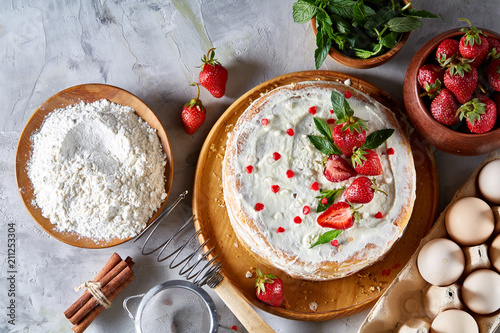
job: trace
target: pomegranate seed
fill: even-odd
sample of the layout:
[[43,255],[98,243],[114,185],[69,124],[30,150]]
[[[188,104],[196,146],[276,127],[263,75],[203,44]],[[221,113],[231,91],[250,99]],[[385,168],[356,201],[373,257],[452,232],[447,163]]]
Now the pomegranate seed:
[[246,168],[247,173],[250,173],[248,174],[252,173],[253,169],[253,166],[252,165],[248,165]]
[[273,155],[274,160],[278,160],[282,157],[281,156],[278,152],[274,152]]
[[297,215],[294,219],[294,223],[298,224],[302,223],[302,219],[298,216]]
[[332,108],[330,111],[330,114],[334,114],[334,110]]
[[287,131],[287,134],[290,136],[294,136],[294,134],[295,134],[293,129],[289,128]]
[[236,325],[234,325],[231,327],[232,329],[237,331],[238,329]]
[[391,155],[395,154],[395,150],[391,147],[389,148],[388,148],[386,153],[387,155]]
[[255,210],[258,211],[262,211],[264,208],[264,204],[260,203],[257,203],[255,206]]
[[261,120],[261,124],[265,126],[266,125],[268,125],[269,121],[267,118],[265,118]]
[[278,185],[272,185],[271,188],[272,192],[276,193],[280,190],[280,186]]
[[309,108],[309,113],[312,113],[310,114],[315,115],[317,111],[317,107],[315,106],[313,106]]
[[311,190],[318,191],[319,189],[319,184],[316,182],[315,182],[311,184]]
[[294,176],[294,172],[291,170],[287,170],[286,173],[287,178],[292,178]]
[[352,97],[352,93],[350,91],[346,91],[345,94],[345,98],[347,98],[347,99],[351,97]]
[[278,233],[282,233],[286,230],[282,227],[278,227],[277,232]]
[[303,209],[303,214],[306,215],[310,213],[310,207],[308,206],[304,206]]
[[327,123],[329,124],[333,124],[337,121],[334,119],[327,119]]
[[337,239],[335,239],[330,242],[332,246],[337,247],[338,247],[339,243]]
[[379,219],[383,218],[383,214],[381,212],[378,212],[375,214],[375,218]]
[[327,198],[325,196],[323,199],[322,197],[321,203],[323,204],[327,204],[328,202]]

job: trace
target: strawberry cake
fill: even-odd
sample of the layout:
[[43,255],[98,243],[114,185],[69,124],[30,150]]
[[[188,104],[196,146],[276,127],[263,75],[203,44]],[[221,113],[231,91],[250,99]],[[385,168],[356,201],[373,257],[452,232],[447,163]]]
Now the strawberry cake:
[[241,244],[262,262],[284,271],[294,278],[319,281],[340,278],[350,275],[382,259],[403,233],[413,210],[416,184],[414,165],[408,138],[392,112],[369,96],[346,85],[327,81],[307,81],[279,87],[263,95],[252,103],[240,117],[228,138],[223,165],[223,180],[224,198],[232,227]]

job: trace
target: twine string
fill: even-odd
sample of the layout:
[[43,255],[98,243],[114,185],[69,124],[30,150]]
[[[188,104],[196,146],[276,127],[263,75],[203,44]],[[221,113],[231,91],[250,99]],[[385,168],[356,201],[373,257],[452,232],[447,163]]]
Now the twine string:
[[76,292],[84,288],[97,300],[99,304],[103,306],[106,309],[110,307],[111,303],[106,297],[103,293],[101,289],[101,282],[87,281],[85,282],[79,286],[74,288]]

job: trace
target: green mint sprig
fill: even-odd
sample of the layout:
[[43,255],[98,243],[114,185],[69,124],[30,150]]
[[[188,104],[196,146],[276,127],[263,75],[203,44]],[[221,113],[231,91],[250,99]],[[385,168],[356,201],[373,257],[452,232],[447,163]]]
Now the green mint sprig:
[[332,134],[331,130],[327,123],[322,120],[318,118],[314,117],[314,122],[316,127],[322,136],[309,135],[307,136],[310,141],[314,146],[317,149],[324,154],[328,156],[335,154],[340,156],[342,153],[340,149],[333,141]]
[[331,230],[327,232],[326,232],[319,236],[318,240],[309,248],[311,248],[315,247],[315,246],[330,242],[340,235],[342,232],[342,230]]

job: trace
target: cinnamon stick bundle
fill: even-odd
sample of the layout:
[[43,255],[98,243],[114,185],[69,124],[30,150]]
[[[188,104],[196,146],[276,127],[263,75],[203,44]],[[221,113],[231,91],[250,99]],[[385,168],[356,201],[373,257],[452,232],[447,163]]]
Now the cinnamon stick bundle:
[[[108,301],[112,302],[125,287],[135,278],[131,267],[135,264],[129,256],[124,262],[118,254],[114,253],[113,254],[101,271],[94,278],[93,282],[99,282],[101,291]],[[101,312],[105,309],[93,295],[89,291],[85,291],[80,298],[67,309],[64,314],[74,326],[73,329],[74,332],[83,332]]]

